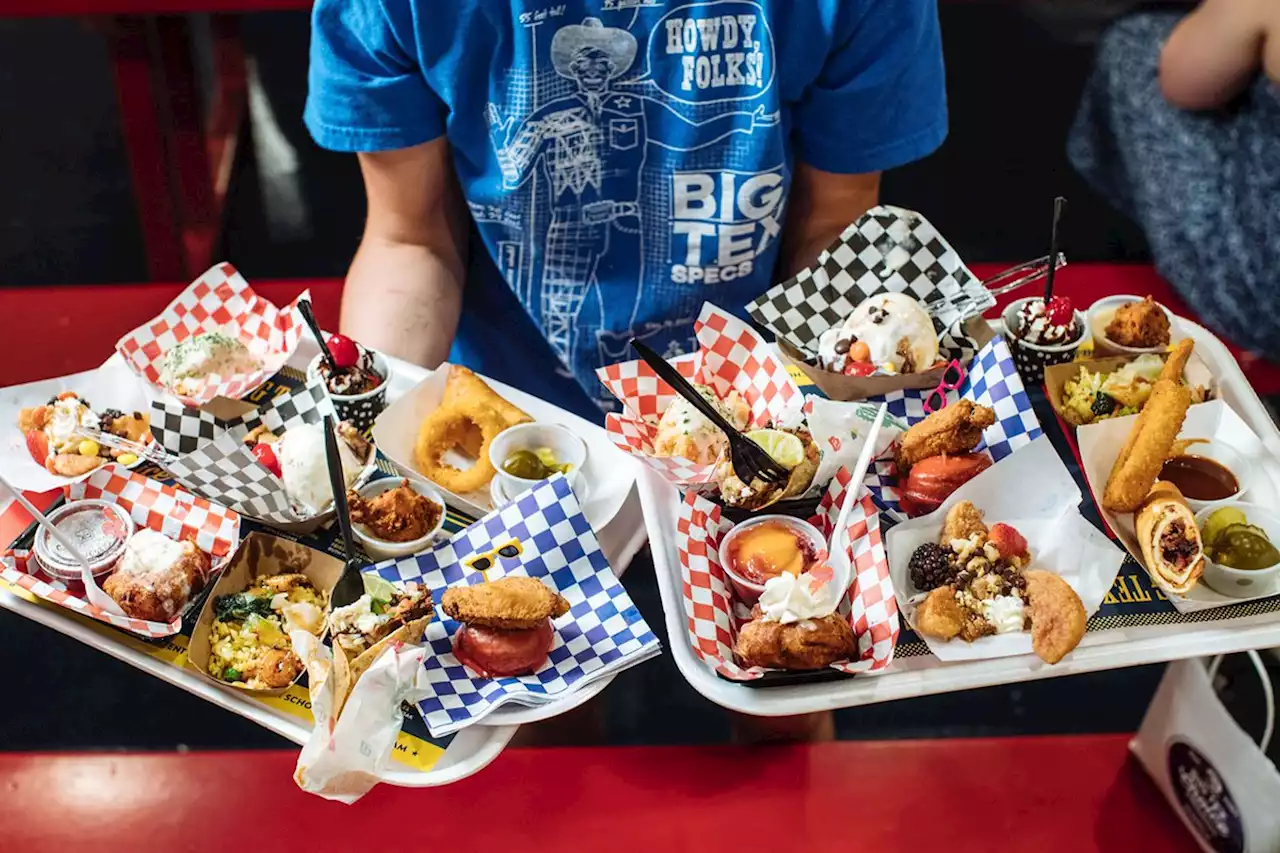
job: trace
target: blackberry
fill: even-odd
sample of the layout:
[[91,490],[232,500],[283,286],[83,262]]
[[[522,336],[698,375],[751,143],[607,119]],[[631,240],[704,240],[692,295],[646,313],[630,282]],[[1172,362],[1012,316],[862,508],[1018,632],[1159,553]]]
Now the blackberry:
[[124,417],[124,413],[117,409],[106,409],[99,414],[100,423],[107,427],[113,424],[118,419]]
[[929,591],[951,583],[954,570],[948,549],[934,543],[924,543],[918,547],[912,555],[909,562],[909,573],[912,583],[921,591]]
[[1105,416],[1110,414],[1115,410],[1116,402],[1113,398],[1100,391],[1096,392],[1094,400],[1091,406],[1091,412],[1096,416]]

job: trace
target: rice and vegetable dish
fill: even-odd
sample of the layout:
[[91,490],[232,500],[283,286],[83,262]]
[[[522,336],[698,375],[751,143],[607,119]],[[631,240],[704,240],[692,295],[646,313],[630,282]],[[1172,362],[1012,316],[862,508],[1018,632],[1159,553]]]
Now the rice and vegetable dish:
[[303,664],[293,652],[288,634],[290,630],[302,629],[316,635],[322,634],[324,623],[324,598],[304,574],[291,573],[261,577],[253,586],[243,592],[217,597],[214,602],[215,617],[211,627],[209,673],[220,680],[252,689],[271,689],[289,686],[302,671]]

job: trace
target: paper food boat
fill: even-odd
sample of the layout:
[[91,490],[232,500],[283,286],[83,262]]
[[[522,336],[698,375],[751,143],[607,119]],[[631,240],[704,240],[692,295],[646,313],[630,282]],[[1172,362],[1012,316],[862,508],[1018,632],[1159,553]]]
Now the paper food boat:
[[260,576],[298,572],[305,574],[315,587],[324,594],[326,603],[344,568],[344,560],[286,539],[255,531],[247,536],[231,558],[229,564],[207,597],[192,633],[187,656],[188,666],[220,686],[258,695],[278,695],[288,691],[288,686],[266,690],[253,690],[241,684],[226,682],[213,676],[208,670],[211,653],[211,634],[214,617],[214,602],[217,597],[241,592],[252,586]]
[[[158,394],[177,396],[187,405],[200,406],[220,396],[239,399],[254,391],[283,367],[295,350],[306,326],[297,304],[300,300],[309,300],[309,292],[305,292],[283,310],[257,295],[232,265],[225,263],[212,267],[190,285],[159,315],[120,339],[116,347],[126,364]],[[191,396],[178,396],[161,382],[165,354],[179,343],[199,333],[222,332],[239,339],[262,364],[261,368],[250,373],[213,378]]]
[[[115,464],[93,472],[87,479],[66,488],[68,501],[91,499],[111,501],[127,511],[138,529],[150,529],[176,540],[190,539],[212,559],[207,584],[213,582],[225,568],[240,542],[240,517],[234,512],[177,488],[160,483]],[[91,591],[47,576],[30,565],[28,551],[12,551],[0,556],[0,578],[18,586],[45,600],[146,638],[160,638],[180,633],[186,608],[167,623],[136,619],[126,616],[99,587]],[[201,593],[193,593],[191,601],[197,601]]]
[[[172,476],[186,488],[213,501],[231,507],[244,516],[299,535],[311,532],[334,516],[332,506],[317,515],[297,506],[285,489],[282,481],[259,463],[243,439],[251,431],[262,424],[279,436],[300,425],[322,423],[325,415],[333,415],[333,405],[322,383],[315,381],[273,398],[261,409],[252,409],[246,404],[240,404],[247,412],[230,420],[220,420],[210,412],[187,408],[172,400],[156,400],[152,407],[152,431],[158,446],[171,457],[162,463]],[[352,488],[357,488],[370,480],[377,471],[376,448]]]
[[[1113,584],[1125,557],[1122,551],[1078,512],[1082,494],[1047,437],[1042,437],[962,485],[934,513],[894,525],[887,534],[887,546],[893,582],[903,612],[911,626],[921,595],[909,578],[908,563],[918,545],[937,541],[948,509],[966,499],[984,512],[984,521],[988,526],[1001,522],[1014,526],[1027,540],[1032,556],[1031,568],[1048,570],[1060,575],[1077,592],[1089,616],[1096,612]],[[920,635],[934,655],[947,662],[1034,654],[1029,631],[983,637],[969,644],[958,638],[947,642]]]
[[[746,306],[750,316],[774,334],[784,357],[810,377],[829,398],[840,400],[853,400],[905,389],[932,389],[940,383],[947,363],[954,359],[967,364],[993,333],[980,315],[995,305],[995,298],[969,270],[952,247],[923,216],[916,212],[890,206],[876,206],[850,225],[833,244],[823,251],[814,265],[774,287]],[[921,373],[851,377],[822,369],[817,362],[818,340],[825,331],[838,326],[866,299],[886,292],[903,293],[921,302],[932,313],[939,338],[942,365]]]
[[[1064,422],[1071,426],[1063,414],[1066,395],[1065,384],[1079,376],[1081,368],[1085,368],[1092,374],[1108,374],[1135,360],[1135,356],[1114,356],[1110,357],[1075,361],[1047,367],[1044,372],[1044,381],[1046,394],[1054,410]],[[1200,386],[1208,390],[1210,397],[1216,396],[1217,382],[1207,365],[1193,350],[1183,374],[1184,381],[1192,387]],[[1160,358],[1167,358],[1167,353]]]
[[[1111,512],[1102,507],[1102,496],[1112,468],[1137,416],[1133,415],[1079,427],[1076,434],[1083,468],[1103,518],[1139,565],[1145,565],[1136,536],[1133,514]],[[1190,406],[1178,438],[1203,438],[1228,445],[1243,459],[1256,459],[1270,455],[1261,440],[1225,401],[1216,400]],[[1280,594],[1280,587],[1263,588],[1255,595],[1247,597],[1229,597],[1215,591],[1202,579],[1184,596],[1163,593],[1181,614],[1232,605]],[[1222,503],[1226,505],[1239,501],[1273,507],[1280,506],[1280,494],[1268,476],[1251,477],[1247,490]],[[1196,453],[1193,445],[1187,452]]]

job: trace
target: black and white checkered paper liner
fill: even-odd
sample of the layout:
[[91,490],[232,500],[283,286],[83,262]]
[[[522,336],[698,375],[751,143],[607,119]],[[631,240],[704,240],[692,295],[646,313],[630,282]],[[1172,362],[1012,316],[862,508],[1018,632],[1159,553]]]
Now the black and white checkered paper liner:
[[959,321],[993,307],[996,300],[965,265],[955,250],[923,216],[916,212],[889,206],[877,206],[862,216],[819,256],[817,263],[789,280],[776,285],[746,306],[751,318],[816,360],[818,340],[824,332],[843,323],[861,301],[884,292],[900,292],[921,301],[931,310],[944,356],[967,362],[978,349],[975,341],[960,331]]
[[[947,393],[948,404],[964,399],[992,408],[996,416],[996,423],[984,431],[983,440],[977,449],[987,451],[995,463],[1039,437],[1042,430],[1024,386],[1018,374],[1007,343],[1000,335],[987,343],[968,365],[965,379],[960,388]],[[906,519],[899,506],[897,485],[898,475],[891,452],[871,464],[864,481],[876,504],[896,520]],[[913,426],[925,418],[924,399],[932,389],[901,390],[869,399],[868,402],[886,402],[889,413]]]
[[[482,518],[430,552],[377,564],[371,569],[390,581],[419,581],[431,591],[438,617],[429,623],[425,637],[433,652],[424,663],[433,692],[417,705],[433,736],[438,737],[477,723],[495,709],[509,703],[538,706],[559,700],[586,685],[659,654],[661,645],[613,573],[565,477],[556,475]],[[557,590],[570,604],[570,613],[555,621],[555,639],[546,664],[534,675],[485,679],[466,669],[453,654],[452,639],[461,625],[444,614],[440,600],[446,587],[484,583],[486,575],[465,566],[468,558],[500,547],[514,539],[520,541],[523,554],[513,559],[498,558],[486,574],[489,581],[512,575],[535,577]]]
[[174,400],[156,400],[152,408],[152,433],[163,449],[174,456],[163,464],[176,480],[191,491],[219,504],[233,508],[246,517],[269,523],[294,523],[314,518],[295,509],[281,481],[258,462],[248,446],[243,443],[244,436],[261,424],[279,435],[296,426],[321,423],[326,414],[333,414],[333,405],[320,382],[304,385],[272,399],[263,407],[234,420],[220,421],[205,412],[188,408]]

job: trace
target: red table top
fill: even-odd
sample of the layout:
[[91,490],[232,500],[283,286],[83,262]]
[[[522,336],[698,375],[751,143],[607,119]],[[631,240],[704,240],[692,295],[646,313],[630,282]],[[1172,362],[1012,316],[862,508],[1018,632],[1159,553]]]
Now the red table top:
[[226,851],[231,849],[324,851],[450,849],[472,851],[606,850],[611,851],[815,850],[1082,853],[1086,851],[1194,851],[1198,849],[1174,812],[1126,751],[1127,735],[930,741],[848,742],[772,747],[652,747],[509,749],[482,773],[445,788],[418,790],[381,786],[349,808],[299,792],[291,778],[297,754],[293,751],[202,753],[186,755],[0,755],[0,784],[5,792],[5,820],[0,822],[0,849],[38,853],[84,848],[100,853],[143,850]]
[[[150,283],[19,288],[0,289],[6,310],[0,313],[0,340],[5,341],[10,351],[25,356],[0,362],[0,386],[91,369],[109,356],[118,337],[160,312],[185,285]],[[1057,291],[1071,297],[1082,309],[1103,296],[1125,293],[1152,296],[1178,314],[1195,318],[1166,282],[1148,265],[1074,264],[1058,273]],[[286,304],[306,287],[311,289],[317,317],[326,328],[336,327],[342,283],[340,279],[260,281],[250,279],[256,291],[277,304]],[[1259,395],[1280,394],[1280,366],[1244,356],[1228,343]],[[981,264],[972,267],[975,274],[985,279],[1008,266],[1003,264]],[[1035,285],[1002,298],[1001,303],[1035,292]]]

